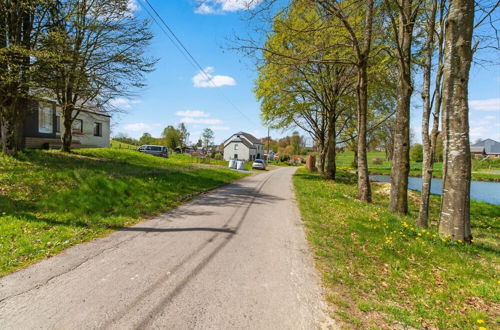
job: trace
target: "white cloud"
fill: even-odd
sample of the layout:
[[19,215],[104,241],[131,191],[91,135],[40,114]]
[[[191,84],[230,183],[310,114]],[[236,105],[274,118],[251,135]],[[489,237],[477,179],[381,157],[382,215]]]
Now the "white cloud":
[[473,100],[469,101],[469,105],[471,109],[479,111],[500,111],[500,98],[489,98],[491,99]]
[[176,112],[176,115],[182,117],[209,117],[209,114],[206,113],[202,111],[196,110],[183,110],[185,111],[180,111]]
[[154,126],[144,123],[131,123],[133,124],[128,124],[124,126],[124,129],[127,131],[137,132],[149,130]]
[[181,117],[180,122],[187,124],[191,124],[195,128],[199,128],[201,124],[206,127],[206,125],[211,125],[208,127],[215,131],[229,130],[229,127],[222,125],[224,124],[222,120],[213,118],[209,118],[210,114],[204,112],[199,110],[186,110],[182,111],[175,112],[177,116]]
[[233,12],[243,10],[251,10],[257,7],[264,0],[199,0],[198,3],[200,3],[195,10],[195,13],[202,14],[216,14],[226,12]]
[[137,5],[136,0],[128,0],[127,8],[129,12],[133,13],[134,12],[138,10],[139,8],[138,3]]
[[141,103],[141,101],[140,100],[136,100],[124,98],[115,98],[110,101],[110,105],[115,108],[122,109],[131,109],[132,107],[132,105]]
[[214,131],[226,131],[230,129],[228,126],[210,126],[209,128],[213,130]]
[[218,125],[223,123],[221,120],[217,119],[202,118],[184,117],[185,118],[181,118],[180,121],[181,122],[188,124],[199,124],[214,125]]
[[233,77],[221,75],[211,75],[212,72],[214,72],[215,68],[210,66],[202,70],[205,72],[199,71],[192,79],[195,88],[201,88],[210,87],[208,88],[227,86],[233,86],[237,84]]
[[480,119],[474,119],[470,120],[470,130],[469,132],[471,141],[474,141],[478,139],[483,139],[490,138],[496,140],[500,139],[500,130],[497,128],[500,127],[499,122],[499,118],[492,116],[486,116]]
[[200,14],[214,14],[215,12],[214,8],[204,3],[200,4],[195,10],[195,13]]

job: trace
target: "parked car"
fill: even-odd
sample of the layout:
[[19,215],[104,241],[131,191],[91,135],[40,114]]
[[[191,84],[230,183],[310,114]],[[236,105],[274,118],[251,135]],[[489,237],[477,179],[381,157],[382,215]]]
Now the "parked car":
[[168,158],[168,149],[166,146],[154,145],[141,145],[137,150],[137,151],[157,156]]
[[266,169],[266,165],[264,160],[260,159],[255,159],[252,165],[252,168],[255,169],[259,169],[264,170]]

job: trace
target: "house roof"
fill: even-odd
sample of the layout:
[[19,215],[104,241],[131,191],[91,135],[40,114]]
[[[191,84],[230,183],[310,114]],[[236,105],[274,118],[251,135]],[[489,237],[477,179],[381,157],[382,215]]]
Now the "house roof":
[[[225,140],[223,144],[225,145],[229,142],[236,141],[240,141],[250,148],[254,148],[253,145],[255,144],[259,144],[263,145],[263,143],[252,135],[248,133],[239,131],[241,132],[239,132],[234,134],[226,140]],[[244,143],[246,142],[247,144]]]
[[481,141],[472,145],[471,146],[471,152],[473,147],[484,147],[485,153],[488,154],[500,154],[500,143],[494,140],[490,139],[486,139],[486,140]]
[[227,144],[234,143],[241,143],[246,146],[250,149],[255,149],[255,147],[250,143],[247,140],[239,138],[235,138],[237,139],[233,139]]

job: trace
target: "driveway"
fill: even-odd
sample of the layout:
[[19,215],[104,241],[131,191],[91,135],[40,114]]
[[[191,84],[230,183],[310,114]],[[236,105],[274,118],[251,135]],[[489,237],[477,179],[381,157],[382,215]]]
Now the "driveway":
[[0,279],[0,329],[46,328],[69,329],[109,328],[114,329],[158,328],[167,329],[314,329],[334,325],[326,315],[318,277],[316,273],[295,202],[291,180],[295,168],[281,168],[246,178],[203,195],[172,211],[94,241],[71,248],[58,255]]

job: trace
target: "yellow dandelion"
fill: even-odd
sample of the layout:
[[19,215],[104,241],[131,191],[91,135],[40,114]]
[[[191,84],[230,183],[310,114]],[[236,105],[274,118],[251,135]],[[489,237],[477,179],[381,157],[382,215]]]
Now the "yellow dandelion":
[[477,329],[479,330],[487,330],[487,328],[486,327],[482,327],[482,326]]
[[479,318],[476,322],[479,324],[484,324],[484,320],[480,319]]
[[418,232],[418,236],[421,236],[423,234],[419,233]]

